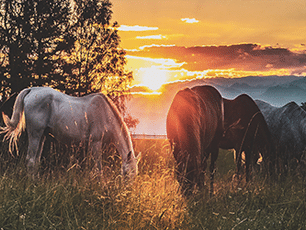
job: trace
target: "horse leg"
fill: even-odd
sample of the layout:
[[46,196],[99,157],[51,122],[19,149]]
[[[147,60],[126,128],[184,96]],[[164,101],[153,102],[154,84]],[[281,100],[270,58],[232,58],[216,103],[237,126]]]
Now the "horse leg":
[[[255,154],[257,150],[256,150],[254,142],[255,142],[253,138],[247,147],[245,149],[245,157],[246,175],[246,183],[248,183],[249,182],[251,178],[250,177],[250,171],[252,170],[252,166],[254,165]],[[255,133],[254,135],[256,135]]]
[[238,148],[235,148],[236,158],[236,173],[238,181],[238,183],[240,183],[241,177],[240,173],[241,175],[242,159],[242,149],[241,151],[239,146]]
[[99,172],[100,174],[102,171],[102,154],[101,156],[102,143],[101,141],[97,141],[95,142],[91,142],[90,144],[90,148],[92,156],[95,162],[95,166]]
[[218,151],[219,151],[218,147],[215,147],[211,152],[211,156],[210,173],[210,197],[212,197],[214,190],[214,185],[213,187],[214,182],[215,166],[216,161],[218,157]]
[[32,178],[34,178],[39,175],[37,175],[40,162],[41,154],[42,154],[43,146],[45,140],[45,136],[43,134],[43,130],[39,131],[29,131],[28,134],[28,141],[29,141],[26,159],[27,165],[28,174],[31,175]]
[[199,188],[201,189],[203,188],[205,184],[205,180],[207,165],[207,160],[209,156],[205,151],[202,151],[201,158],[201,165],[199,171],[200,175],[199,176],[199,184],[200,184]]
[[258,149],[256,148],[250,147],[252,148],[246,148],[244,152],[245,152],[245,165],[246,183],[248,183],[251,179],[251,174],[254,169],[255,171],[255,168],[254,168],[257,162],[259,154],[257,155],[254,154],[258,153]]
[[245,164],[246,170],[245,168],[246,174],[246,182],[247,184],[250,180],[250,165],[251,151],[249,150],[245,150]]

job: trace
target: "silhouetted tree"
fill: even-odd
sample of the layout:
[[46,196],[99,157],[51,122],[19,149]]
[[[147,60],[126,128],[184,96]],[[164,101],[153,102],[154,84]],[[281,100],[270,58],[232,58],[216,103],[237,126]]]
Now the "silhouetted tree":
[[111,3],[107,0],[76,0],[75,5],[75,12],[73,20],[75,23],[70,32],[72,36],[75,40],[74,45],[68,52],[62,52],[60,58],[61,64],[59,65],[61,68],[60,74],[65,77],[61,81],[57,83],[57,87],[69,94],[85,95],[94,92],[104,92],[113,98],[121,95],[127,90],[128,86],[133,78],[132,73],[125,71],[124,67],[126,63],[125,55],[125,51],[119,47],[120,40],[117,29],[117,22],[110,26],[111,13]]
[[53,57],[64,37],[65,33],[70,26],[70,0],[0,0],[0,79],[1,77],[0,94],[2,101],[12,94],[21,90],[25,87],[50,84],[52,79],[56,61]]

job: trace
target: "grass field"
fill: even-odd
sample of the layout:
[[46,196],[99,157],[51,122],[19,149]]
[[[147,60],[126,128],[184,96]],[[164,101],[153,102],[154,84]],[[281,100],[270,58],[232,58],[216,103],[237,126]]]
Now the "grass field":
[[59,166],[46,170],[39,181],[32,181],[25,176],[25,168],[22,160],[13,164],[5,163],[6,169],[1,168],[0,183],[0,229],[306,229],[306,192],[305,183],[297,176],[291,176],[278,183],[269,182],[263,177],[254,177],[251,183],[247,184],[243,182],[238,185],[231,180],[236,168],[233,161],[233,153],[229,151],[220,151],[217,163],[217,171],[215,185],[215,195],[210,199],[207,190],[201,192],[188,199],[183,197],[174,173],[175,165],[169,144],[166,140],[134,140],[135,153],[142,152],[142,158],[139,164],[139,175],[133,185],[125,186],[120,177],[120,160],[113,156],[104,157],[107,179],[99,178],[89,164],[85,165],[71,164],[64,167]]

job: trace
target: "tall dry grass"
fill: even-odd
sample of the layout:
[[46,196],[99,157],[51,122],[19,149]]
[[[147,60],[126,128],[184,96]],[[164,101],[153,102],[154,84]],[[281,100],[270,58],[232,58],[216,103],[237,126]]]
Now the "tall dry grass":
[[105,170],[102,178],[97,175],[90,158],[80,159],[68,154],[65,160],[58,160],[66,150],[52,147],[48,157],[45,157],[39,180],[33,181],[25,176],[24,158],[20,156],[12,165],[9,158],[2,155],[0,182],[0,229],[168,229],[305,229],[306,223],[305,217],[306,207],[305,185],[301,178],[288,176],[285,180],[279,183],[270,182],[262,176],[254,176],[252,181],[247,184],[243,182],[236,184],[232,179],[235,169],[232,152],[226,151],[221,151],[217,163],[217,171],[214,196],[209,198],[207,189],[199,192],[188,198],[183,197],[180,191],[179,185],[175,177],[175,162],[168,142],[164,140],[134,140],[136,153],[142,152],[142,158],[139,164],[139,175],[134,183],[126,186],[119,175],[121,160],[113,151],[108,149],[103,152],[103,162]]

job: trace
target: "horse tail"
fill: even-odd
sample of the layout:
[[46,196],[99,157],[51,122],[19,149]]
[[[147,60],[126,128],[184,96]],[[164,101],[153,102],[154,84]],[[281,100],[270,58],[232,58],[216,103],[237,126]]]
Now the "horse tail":
[[23,131],[24,131],[26,126],[25,122],[24,111],[24,99],[27,94],[32,90],[30,89],[24,89],[24,90],[20,92],[16,99],[15,104],[14,102],[13,113],[11,119],[6,115],[2,112],[3,122],[4,120],[5,127],[0,127],[1,131],[0,130],[0,134],[4,134],[5,132],[4,140],[9,140],[9,151],[11,154],[15,147],[18,155],[18,149],[17,142],[22,132]]

